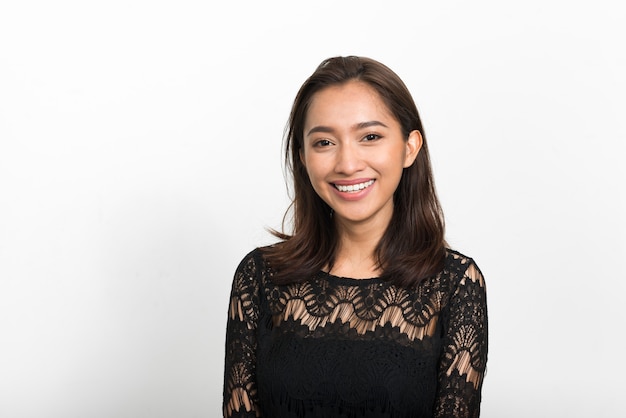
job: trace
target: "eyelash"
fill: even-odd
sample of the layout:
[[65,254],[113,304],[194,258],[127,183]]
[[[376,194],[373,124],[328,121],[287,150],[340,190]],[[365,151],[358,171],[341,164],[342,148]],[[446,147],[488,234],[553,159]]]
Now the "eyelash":
[[366,135],[362,138],[367,142],[369,142],[377,140],[381,138],[382,138],[382,136],[377,134],[371,133]]
[[314,147],[323,147],[327,146],[331,144],[331,141],[327,139],[322,139],[314,143]]

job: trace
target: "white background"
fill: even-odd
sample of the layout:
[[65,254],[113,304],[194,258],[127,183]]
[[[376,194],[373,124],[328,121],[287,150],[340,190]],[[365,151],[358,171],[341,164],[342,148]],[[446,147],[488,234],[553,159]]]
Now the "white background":
[[281,157],[282,132],[296,91],[322,59],[336,55],[366,55],[386,63],[406,81],[422,114],[452,246],[476,259],[487,279],[490,321],[490,354],[483,395],[483,417],[615,417],[623,410],[623,344],[626,241],[625,157],[626,71],[624,14],[617,1],[317,1],[313,2],[105,1],[9,1],[0,4],[0,417],[134,417],[220,417],[226,311],[231,280],[238,261],[255,246],[273,242],[265,227],[278,227],[287,204]]

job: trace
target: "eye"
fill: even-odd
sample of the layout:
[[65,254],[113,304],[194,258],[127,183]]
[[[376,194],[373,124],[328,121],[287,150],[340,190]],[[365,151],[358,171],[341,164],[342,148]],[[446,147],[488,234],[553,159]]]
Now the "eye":
[[331,141],[327,139],[322,139],[317,141],[312,145],[315,147],[326,147],[332,145]]
[[367,134],[367,135],[363,137],[363,141],[368,142],[376,141],[377,140],[381,138],[381,136],[380,135],[371,133],[372,134]]

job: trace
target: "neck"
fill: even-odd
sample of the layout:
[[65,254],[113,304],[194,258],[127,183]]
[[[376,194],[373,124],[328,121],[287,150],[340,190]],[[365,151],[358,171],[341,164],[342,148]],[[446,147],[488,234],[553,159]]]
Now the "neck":
[[337,219],[337,226],[339,242],[334,264],[331,272],[336,275],[340,276],[356,278],[369,278],[378,276],[381,272],[376,263],[375,250],[387,226],[367,224],[348,224]]

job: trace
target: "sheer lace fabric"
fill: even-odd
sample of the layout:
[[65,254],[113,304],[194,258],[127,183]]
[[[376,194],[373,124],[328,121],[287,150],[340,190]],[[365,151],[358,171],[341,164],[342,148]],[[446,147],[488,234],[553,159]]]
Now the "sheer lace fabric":
[[241,261],[234,278],[228,314],[223,408],[225,417],[478,417],[481,391],[487,358],[487,319],[485,285],[481,272],[470,258],[449,250],[443,271],[412,289],[399,288],[378,278],[361,280],[336,277],[322,272],[302,283],[278,286],[271,282],[271,270],[266,265],[259,250],[254,250]]

